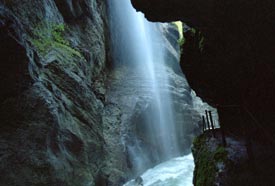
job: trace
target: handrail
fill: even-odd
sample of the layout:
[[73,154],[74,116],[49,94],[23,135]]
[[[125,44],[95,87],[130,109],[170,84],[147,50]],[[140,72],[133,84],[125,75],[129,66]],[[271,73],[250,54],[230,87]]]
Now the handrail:
[[[247,108],[247,107],[239,105],[220,105],[216,108],[239,108],[241,112],[242,111],[245,112],[248,117],[249,115],[249,117],[253,122],[255,127],[261,130],[270,141],[275,144],[275,140],[273,136],[268,132],[266,130],[263,126],[253,115]],[[211,127],[203,127],[203,132],[208,131],[206,130],[211,130]],[[208,116],[205,117],[208,118]],[[206,122],[207,124],[207,121]]]
[[[274,145],[275,144],[275,140],[273,136],[268,132],[266,130],[263,126],[254,116],[245,106],[237,105],[218,105],[217,108],[219,111],[219,108],[239,108],[242,113],[245,113],[252,122],[254,126],[255,127],[260,130],[264,133],[264,137],[271,141]],[[211,123],[208,121],[208,117],[207,112],[206,110],[206,117],[204,116],[202,116],[206,118],[206,120],[205,122],[203,118],[203,132],[207,131],[208,130],[212,130],[213,133],[214,129],[214,126],[208,126],[207,128],[208,123]],[[223,131],[222,127],[223,128],[221,123],[220,124],[220,128],[222,129],[222,133]],[[252,136],[248,137],[250,138],[249,141],[252,137]],[[247,129],[245,128],[243,129],[247,131]],[[211,114],[211,113],[212,112],[208,113]]]

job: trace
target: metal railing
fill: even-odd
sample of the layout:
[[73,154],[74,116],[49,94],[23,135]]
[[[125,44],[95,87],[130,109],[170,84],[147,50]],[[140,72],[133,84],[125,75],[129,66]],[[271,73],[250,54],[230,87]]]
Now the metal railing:
[[[222,143],[225,148],[227,146],[226,135],[235,136],[240,136],[244,137],[246,149],[248,157],[250,160],[254,161],[254,155],[252,145],[253,140],[256,141],[262,138],[260,141],[265,141],[270,142],[272,146],[275,144],[275,140],[270,131],[267,130],[262,123],[260,123],[252,113],[245,106],[237,105],[227,105],[221,106],[217,106],[219,118],[219,122],[220,128],[218,129],[214,127],[211,111],[205,110],[205,115],[202,116],[202,123],[203,133],[210,132],[214,138],[218,138],[217,131],[220,131]],[[234,130],[232,131],[229,130],[222,119],[221,114],[222,116],[225,112],[228,116],[233,113],[226,113],[227,109],[235,110],[239,116],[235,116],[235,122],[239,120],[237,124],[240,124],[237,126],[233,126]],[[220,113],[223,112],[223,114]]]

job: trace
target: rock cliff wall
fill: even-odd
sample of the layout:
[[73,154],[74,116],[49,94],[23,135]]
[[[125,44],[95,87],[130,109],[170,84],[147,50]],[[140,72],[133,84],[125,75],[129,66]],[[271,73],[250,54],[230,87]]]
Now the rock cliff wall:
[[107,43],[106,10],[104,1],[88,0],[77,1],[73,0],[37,0],[33,1],[25,0],[0,0],[0,27],[1,53],[0,57],[1,85],[1,102],[0,113],[1,121],[0,144],[1,172],[0,185],[93,185],[103,179],[99,177],[104,166],[105,155],[107,150],[104,145],[104,138],[102,117],[101,113],[104,109],[104,101],[101,96],[102,84],[94,82],[104,82],[105,74]]

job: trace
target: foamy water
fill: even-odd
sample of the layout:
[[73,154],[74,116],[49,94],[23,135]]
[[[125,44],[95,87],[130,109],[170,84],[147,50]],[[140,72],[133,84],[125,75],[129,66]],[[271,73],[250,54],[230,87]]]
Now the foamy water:
[[[144,186],[193,186],[192,180],[193,178],[194,162],[192,154],[186,156],[174,158],[168,161],[162,163],[148,170],[141,175],[143,182]],[[134,180],[130,181],[123,185],[125,186],[135,186],[135,184]]]

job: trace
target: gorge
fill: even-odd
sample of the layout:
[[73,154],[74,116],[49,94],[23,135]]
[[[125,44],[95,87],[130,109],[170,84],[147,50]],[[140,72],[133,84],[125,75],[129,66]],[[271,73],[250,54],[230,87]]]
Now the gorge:
[[[166,1],[161,0],[0,0],[0,118],[0,185],[17,186],[37,185],[42,186],[107,186],[135,185],[140,175],[144,185],[187,186],[192,184],[193,170],[195,165],[193,184],[197,186],[230,185],[273,185],[273,179],[274,115],[275,70],[274,63],[274,30],[275,6],[273,0],[228,2],[212,0],[201,1],[177,0]],[[220,130],[216,128],[216,137],[206,131],[202,134],[202,116],[206,110],[211,110],[217,125],[219,120],[214,107],[218,107],[220,122],[226,133],[227,146],[221,146]],[[184,38],[180,38],[178,28],[171,21],[182,21]],[[201,100],[196,94],[200,96],[206,103]],[[191,146],[194,159],[191,154]]]

